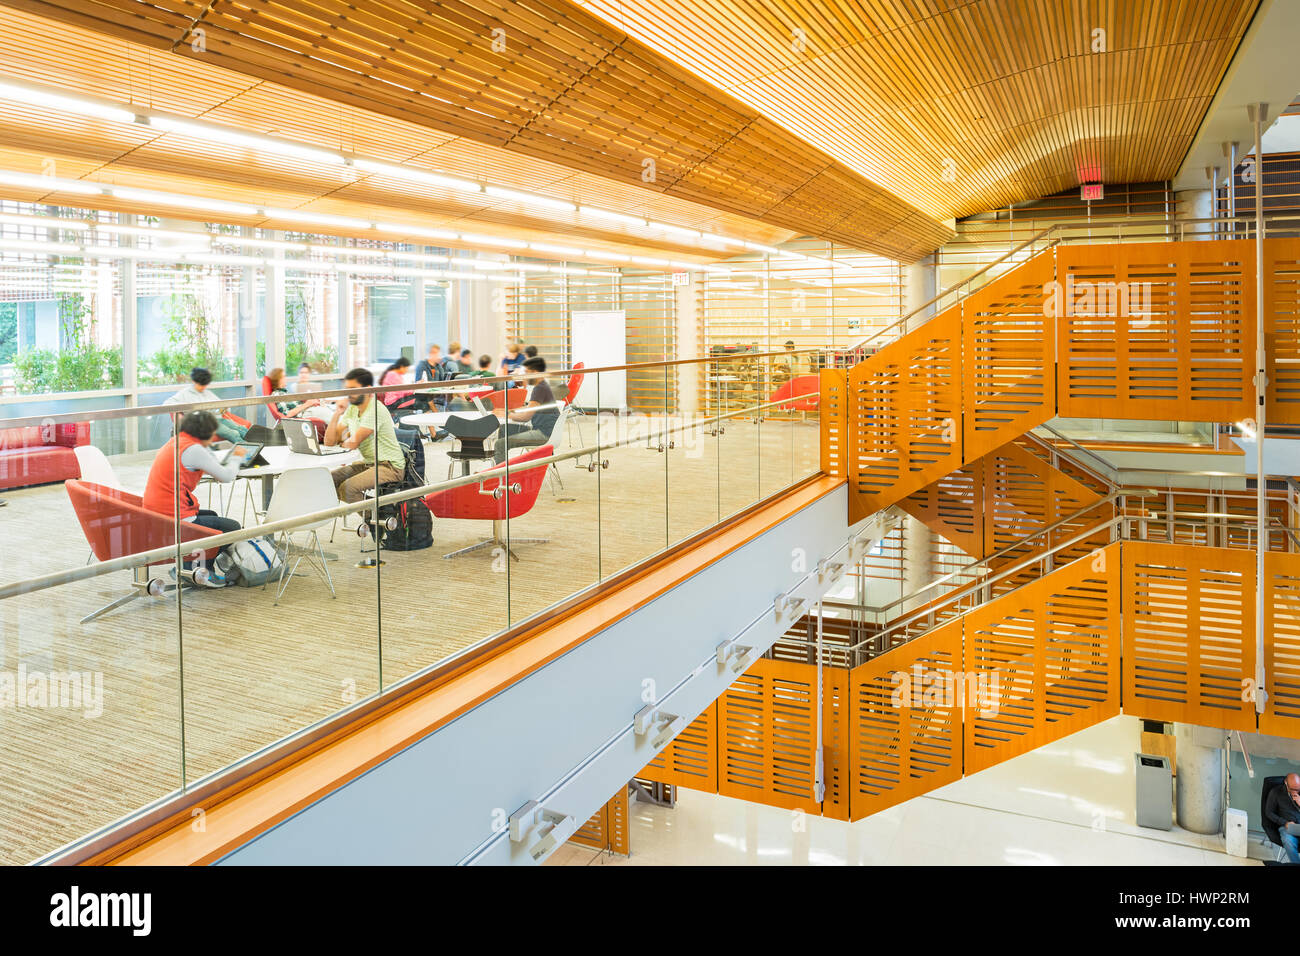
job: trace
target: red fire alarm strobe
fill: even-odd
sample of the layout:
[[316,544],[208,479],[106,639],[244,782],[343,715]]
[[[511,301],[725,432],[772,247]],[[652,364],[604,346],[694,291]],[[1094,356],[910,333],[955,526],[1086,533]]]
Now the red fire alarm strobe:
[[1081,200],[1089,202],[1101,200],[1104,195],[1104,189],[1103,184],[1097,183],[1095,184],[1083,184],[1081,187]]

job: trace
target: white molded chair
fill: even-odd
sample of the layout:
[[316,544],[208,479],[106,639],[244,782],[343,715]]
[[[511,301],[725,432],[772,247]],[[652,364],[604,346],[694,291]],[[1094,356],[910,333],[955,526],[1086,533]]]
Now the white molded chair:
[[78,461],[82,481],[112,488],[121,491],[126,490],[117,477],[111,464],[103,452],[96,446],[88,444],[74,447],[73,451]]
[[[330,471],[324,467],[288,470],[278,480],[264,520],[270,523],[336,507],[339,503]],[[290,531],[280,533],[287,553],[275,600],[277,604],[300,563],[305,559],[318,572],[328,586],[332,597],[336,597],[325,555],[318,536],[319,529],[332,524],[334,519],[328,518],[298,525]],[[298,546],[293,537],[302,534],[308,535],[307,547]],[[288,560],[295,558],[291,568]]]

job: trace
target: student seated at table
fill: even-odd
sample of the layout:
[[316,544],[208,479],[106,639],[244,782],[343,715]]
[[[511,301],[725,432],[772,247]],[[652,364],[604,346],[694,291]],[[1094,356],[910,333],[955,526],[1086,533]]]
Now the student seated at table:
[[[406,371],[412,363],[405,356],[401,356],[392,364],[386,368],[380,380],[380,384],[384,386],[402,385],[406,382]],[[381,394],[381,399],[386,406],[391,409],[408,409],[414,406],[413,391],[398,391]]]
[[471,349],[462,347],[457,358],[459,370],[459,374],[463,376],[471,376],[475,374],[473,362],[473,354]]
[[522,365],[526,358],[522,353],[522,343],[516,342],[508,345],[506,352],[501,358],[498,371],[499,375],[504,376],[511,375]]
[[315,391],[319,390],[317,383],[311,381],[310,376],[312,372],[311,366],[308,363],[304,362],[299,365],[298,374],[293,390],[298,393]]
[[1266,818],[1278,828],[1283,847],[1290,863],[1300,864],[1300,836],[1287,830],[1288,823],[1300,826],[1300,774],[1292,772],[1286,775],[1281,785],[1275,787],[1267,794],[1264,810]]
[[[312,408],[320,404],[319,400],[311,399],[303,401],[285,400],[276,402],[275,406],[280,415],[287,418],[295,418],[305,414]],[[271,387],[270,395],[276,396],[290,394],[285,386],[285,370],[281,368],[274,368],[268,373],[267,377]]]
[[[225,532],[241,529],[240,522],[200,507],[194,492],[203,475],[207,474],[222,482],[230,482],[236,477],[244,450],[238,446],[231,450],[231,462],[224,466],[208,447],[217,439],[217,417],[208,411],[194,411],[185,415],[180,422],[178,434],[159,449],[150,470],[142,502],[148,510],[168,516],[178,512],[181,520]],[[206,586],[214,588],[225,587],[226,580],[213,567],[206,581]]]
[[[164,405],[201,403],[214,400],[214,396],[206,396],[206,391],[212,380],[211,372],[207,368],[196,367],[191,370],[191,384],[184,389],[165,400]],[[248,428],[226,417],[225,411],[214,415],[217,423],[217,433],[220,439],[233,442],[242,441]]]
[[[397,439],[393,420],[387,407],[372,394],[339,397],[326,431],[325,444],[359,450],[363,462],[335,469],[332,474],[338,496],[343,502],[354,503],[364,499],[366,490],[376,488],[376,473],[380,484],[401,481],[405,468],[405,456]],[[343,386],[348,389],[370,388],[374,382],[372,373],[366,368],[356,368],[346,374]]]
[[544,445],[549,438],[559,414],[551,388],[545,376],[546,364],[542,357],[531,357],[523,362],[524,378],[529,390],[524,404],[519,408],[504,411],[508,418],[499,427],[494,452],[494,460],[499,464],[505,460],[508,453],[520,447]]

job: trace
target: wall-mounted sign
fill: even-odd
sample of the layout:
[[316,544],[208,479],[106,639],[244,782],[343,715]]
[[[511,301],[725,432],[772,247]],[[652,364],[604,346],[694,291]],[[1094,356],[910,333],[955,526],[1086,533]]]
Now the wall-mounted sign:
[[673,285],[687,285],[689,282],[689,273],[685,272],[674,272],[672,275]]
[[1103,184],[1096,183],[1094,184],[1083,184],[1081,187],[1081,200],[1089,202],[1102,200],[1104,195],[1104,189]]

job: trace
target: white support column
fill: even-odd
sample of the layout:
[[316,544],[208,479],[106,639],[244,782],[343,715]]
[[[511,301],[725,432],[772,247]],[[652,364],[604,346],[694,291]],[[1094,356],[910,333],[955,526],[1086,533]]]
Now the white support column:
[[[928,584],[936,577],[933,567],[932,548],[934,534],[928,526],[914,517],[908,516],[903,527],[902,572],[901,596],[909,595]],[[925,604],[935,596],[927,593],[912,601],[905,602],[900,613],[907,613]]]
[[[701,358],[700,345],[700,328],[698,306],[701,284],[703,273],[688,273],[689,279],[687,284],[674,286],[676,322],[675,334],[677,359]],[[701,376],[701,364],[679,365],[678,386],[679,409],[684,413],[698,412],[698,393]]]
[[[339,374],[345,373],[357,364],[354,360],[351,317],[352,313],[352,289],[349,275],[345,273],[338,273],[336,283],[336,313],[335,317],[339,359]],[[341,238],[337,241],[339,246],[346,246],[346,241]]]
[[[918,308],[937,294],[937,259],[934,253],[913,264],[903,266],[903,315],[907,314]],[[914,328],[921,323],[935,314],[935,306],[930,306],[916,316],[908,324],[909,329]]]
[[413,298],[412,309],[414,325],[414,334],[412,340],[413,353],[411,357],[413,365],[427,354],[426,331],[426,281],[424,277],[417,277],[412,281],[411,292]]
[[[268,265],[265,270],[266,361],[267,370],[277,367],[283,367],[285,360],[286,326],[284,278],[284,268],[279,265]],[[282,232],[277,231],[272,234],[277,239],[283,238]]]
[[1248,109],[1254,126],[1256,241],[1256,398],[1256,479],[1257,483],[1256,580],[1256,636],[1255,703],[1257,713],[1264,713],[1267,699],[1266,678],[1264,669],[1265,649],[1265,557],[1267,550],[1267,523],[1266,480],[1264,454],[1267,377],[1266,372],[1264,306],[1265,264],[1263,190],[1262,130],[1269,106],[1261,103]]

